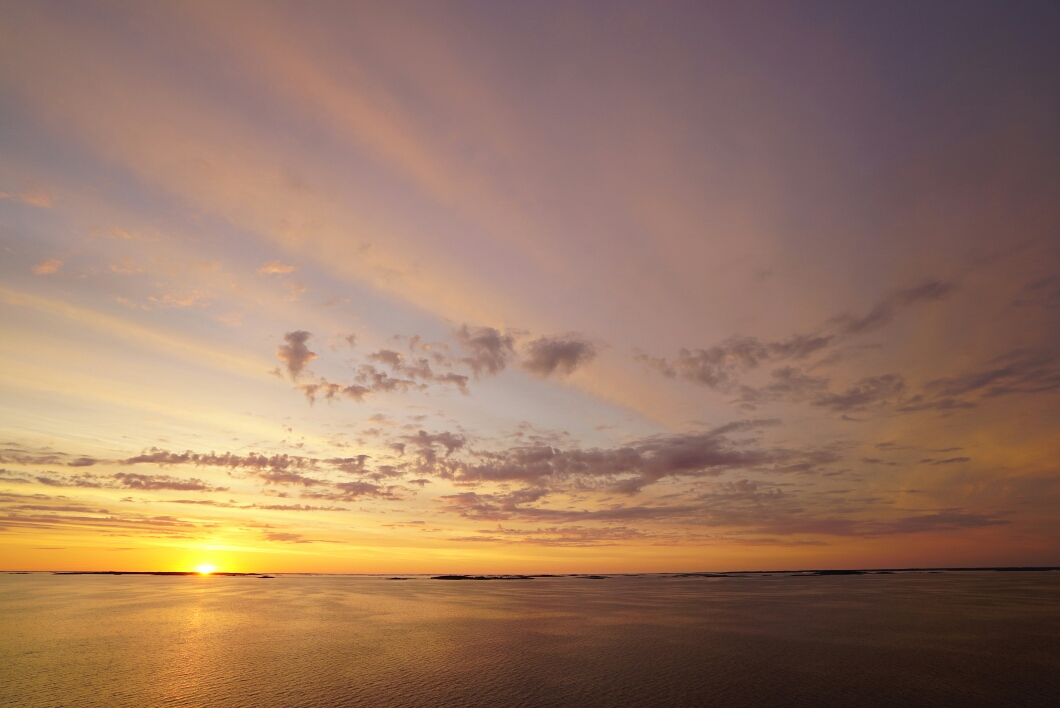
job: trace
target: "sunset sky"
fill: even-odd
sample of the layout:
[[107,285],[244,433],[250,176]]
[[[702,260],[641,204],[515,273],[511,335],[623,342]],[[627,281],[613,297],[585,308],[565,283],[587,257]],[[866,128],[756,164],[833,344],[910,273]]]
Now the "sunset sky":
[[56,3],[2,1],[0,20],[0,569],[190,570],[206,562],[227,571],[384,572],[593,572],[1060,564],[1060,3],[792,2]]

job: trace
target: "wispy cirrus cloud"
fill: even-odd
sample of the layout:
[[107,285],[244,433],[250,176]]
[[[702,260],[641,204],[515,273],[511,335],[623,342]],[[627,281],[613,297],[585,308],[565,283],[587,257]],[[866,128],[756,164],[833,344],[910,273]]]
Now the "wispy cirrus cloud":
[[[681,349],[676,357],[671,359],[650,356],[642,352],[635,352],[634,359],[668,378],[684,380],[702,386],[723,391],[733,391],[743,373],[757,368],[760,364],[803,360],[832,348],[848,338],[867,334],[883,328],[904,310],[920,303],[943,300],[956,288],[953,283],[932,279],[915,287],[900,290],[882,299],[866,314],[859,317],[847,314],[832,317],[818,333],[793,335],[787,339],[766,341],[753,337],[737,336],[706,349]],[[790,366],[774,369],[774,378],[781,379],[759,391],[748,387],[742,393],[742,402],[776,400],[804,400],[807,388],[820,387],[825,379],[797,378],[802,373]],[[843,395],[856,396],[856,392],[846,392],[830,399],[828,394],[821,394],[816,405],[829,406],[827,399],[839,404]],[[873,386],[866,378],[864,386]]]
[[32,267],[32,272],[37,275],[51,275],[57,273],[62,268],[64,264],[62,260],[55,258],[49,258],[39,263]]
[[214,486],[199,478],[186,478],[169,475],[159,475],[128,473],[118,473],[107,475],[84,473],[72,475],[64,475],[53,473],[46,473],[34,477],[35,481],[46,486],[55,487],[89,488],[98,489],[125,489],[149,491],[195,491],[204,492],[227,491],[229,487],[220,487]]
[[53,206],[55,199],[54,195],[39,185],[30,185],[15,193],[0,192],[0,199],[12,200],[40,208],[49,209]]
[[278,260],[270,260],[260,267],[257,273],[264,275],[286,275],[294,272],[297,268],[296,266],[284,263]]

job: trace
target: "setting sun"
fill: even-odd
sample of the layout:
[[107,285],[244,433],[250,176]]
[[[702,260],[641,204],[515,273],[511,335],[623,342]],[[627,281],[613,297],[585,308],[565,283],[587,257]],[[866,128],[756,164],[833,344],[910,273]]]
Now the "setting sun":
[[216,567],[210,564],[202,564],[197,567],[197,572],[202,575],[208,575],[214,572]]

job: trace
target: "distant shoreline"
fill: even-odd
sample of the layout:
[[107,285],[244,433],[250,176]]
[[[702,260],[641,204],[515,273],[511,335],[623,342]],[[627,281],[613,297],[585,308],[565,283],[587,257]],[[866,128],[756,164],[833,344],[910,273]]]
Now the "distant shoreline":
[[[375,577],[391,580],[422,578],[441,580],[529,580],[537,578],[567,578],[603,579],[617,577],[706,578],[786,575],[798,577],[866,575],[908,573],[969,572],[1039,572],[1060,571],[1060,566],[1002,566],[991,567],[880,568],[870,569],[820,569],[699,572],[531,574],[401,574],[397,576],[391,573],[285,573],[273,571],[265,572],[213,572],[208,575],[227,577],[251,577],[266,578],[274,575],[299,576]],[[204,576],[195,571],[98,571],[4,570],[2,574],[100,575],[175,576]]]

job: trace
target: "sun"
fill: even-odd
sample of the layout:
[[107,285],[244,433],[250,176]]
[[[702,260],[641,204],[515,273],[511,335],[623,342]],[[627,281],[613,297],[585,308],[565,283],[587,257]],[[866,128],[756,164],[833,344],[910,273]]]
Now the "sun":
[[211,574],[215,571],[216,567],[210,564],[202,564],[197,567],[197,572],[202,575],[207,575]]

